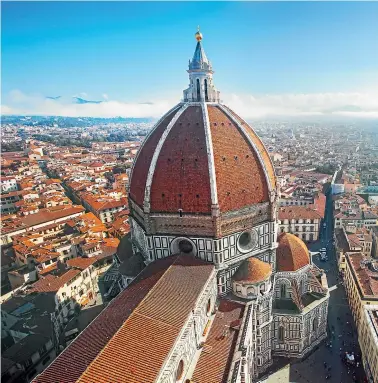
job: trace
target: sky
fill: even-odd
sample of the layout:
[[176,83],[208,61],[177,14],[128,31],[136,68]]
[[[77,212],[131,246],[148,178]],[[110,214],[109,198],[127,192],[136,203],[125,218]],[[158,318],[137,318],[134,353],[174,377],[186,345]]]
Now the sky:
[[[203,37],[203,46],[215,70],[214,81],[223,101],[247,118],[264,118],[275,116],[339,115],[347,117],[378,118],[378,2],[33,2],[1,2],[1,55],[2,61],[1,78],[2,114],[31,114],[81,116],[159,117],[182,98],[182,90],[188,86],[187,66],[195,48],[194,34],[199,24]],[[101,102],[87,103],[83,100]]]

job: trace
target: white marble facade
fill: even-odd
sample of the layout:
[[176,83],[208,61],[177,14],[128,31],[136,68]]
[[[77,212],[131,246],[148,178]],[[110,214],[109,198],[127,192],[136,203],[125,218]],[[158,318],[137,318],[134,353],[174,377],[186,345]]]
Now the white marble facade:
[[[218,280],[218,290],[220,294],[230,291],[232,287],[231,278],[234,273],[242,261],[252,256],[256,256],[263,261],[270,263],[274,263],[274,250],[276,247],[275,236],[276,238],[276,226],[274,222],[268,222],[260,224],[252,228],[227,235],[222,238],[173,236],[165,235],[146,235],[143,229],[134,219],[130,218],[132,230],[131,229],[133,244],[136,251],[141,253],[147,263],[179,253],[181,251],[179,245],[181,241],[188,241],[191,245],[191,251],[188,253],[203,260],[213,263],[219,271]],[[251,246],[244,250],[240,244],[240,236],[247,232],[252,234]]]

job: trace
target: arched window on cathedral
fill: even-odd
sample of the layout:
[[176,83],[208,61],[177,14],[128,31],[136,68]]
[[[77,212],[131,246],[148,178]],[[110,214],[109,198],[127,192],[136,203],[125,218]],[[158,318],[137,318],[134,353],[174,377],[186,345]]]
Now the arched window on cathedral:
[[184,361],[182,360],[180,360],[179,364],[176,371],[176,381],[178,381],[182,379],[184,371]]
[[285,284],[281,284],[280,289],[280,297],[282,298],[286,298],[286,286]]
[[318,325],[318,319],[317,317],[313,319],[312,327],[312,331],[317,331]]
[[301,279],[299,287],[300,289],[300,294],[304,294],[305,293],[304,288],[304,281],[302,280]]
[[204,80],[205,90],[205,100],[207,103],[208,99],[208,86],[207,79]]
[[209,299],[207,303],[206,310],[206,314],[209,315],[210,315],[211,311],[211,299]]
[[280,326],[278,332],[278,338],[280,342],[284,342],[284,327],[282,326]]
[[200,83],[199,79],[196,80],[197,90],[197,100],[198,102],[201,101],[200,98]]

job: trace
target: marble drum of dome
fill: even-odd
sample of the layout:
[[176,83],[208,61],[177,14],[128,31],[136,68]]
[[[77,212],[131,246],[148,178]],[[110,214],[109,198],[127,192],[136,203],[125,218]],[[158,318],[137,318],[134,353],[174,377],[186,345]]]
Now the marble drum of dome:
[[241,264],[236,272],[232,277],[234,294],[243,298],[253,299],[271,290],[272,283],[270,279],[272,273],[272,269],[271,265],[256,258],[251,257],[247,259]]

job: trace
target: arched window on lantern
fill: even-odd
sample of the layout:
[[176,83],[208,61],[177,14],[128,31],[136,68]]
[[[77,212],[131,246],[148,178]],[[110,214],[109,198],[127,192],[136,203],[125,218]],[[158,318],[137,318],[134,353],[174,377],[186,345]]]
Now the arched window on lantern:
[[200,83],[199,79],[196,80],[197,94],[197,100],[198,102],[201,101],[200,98]]

